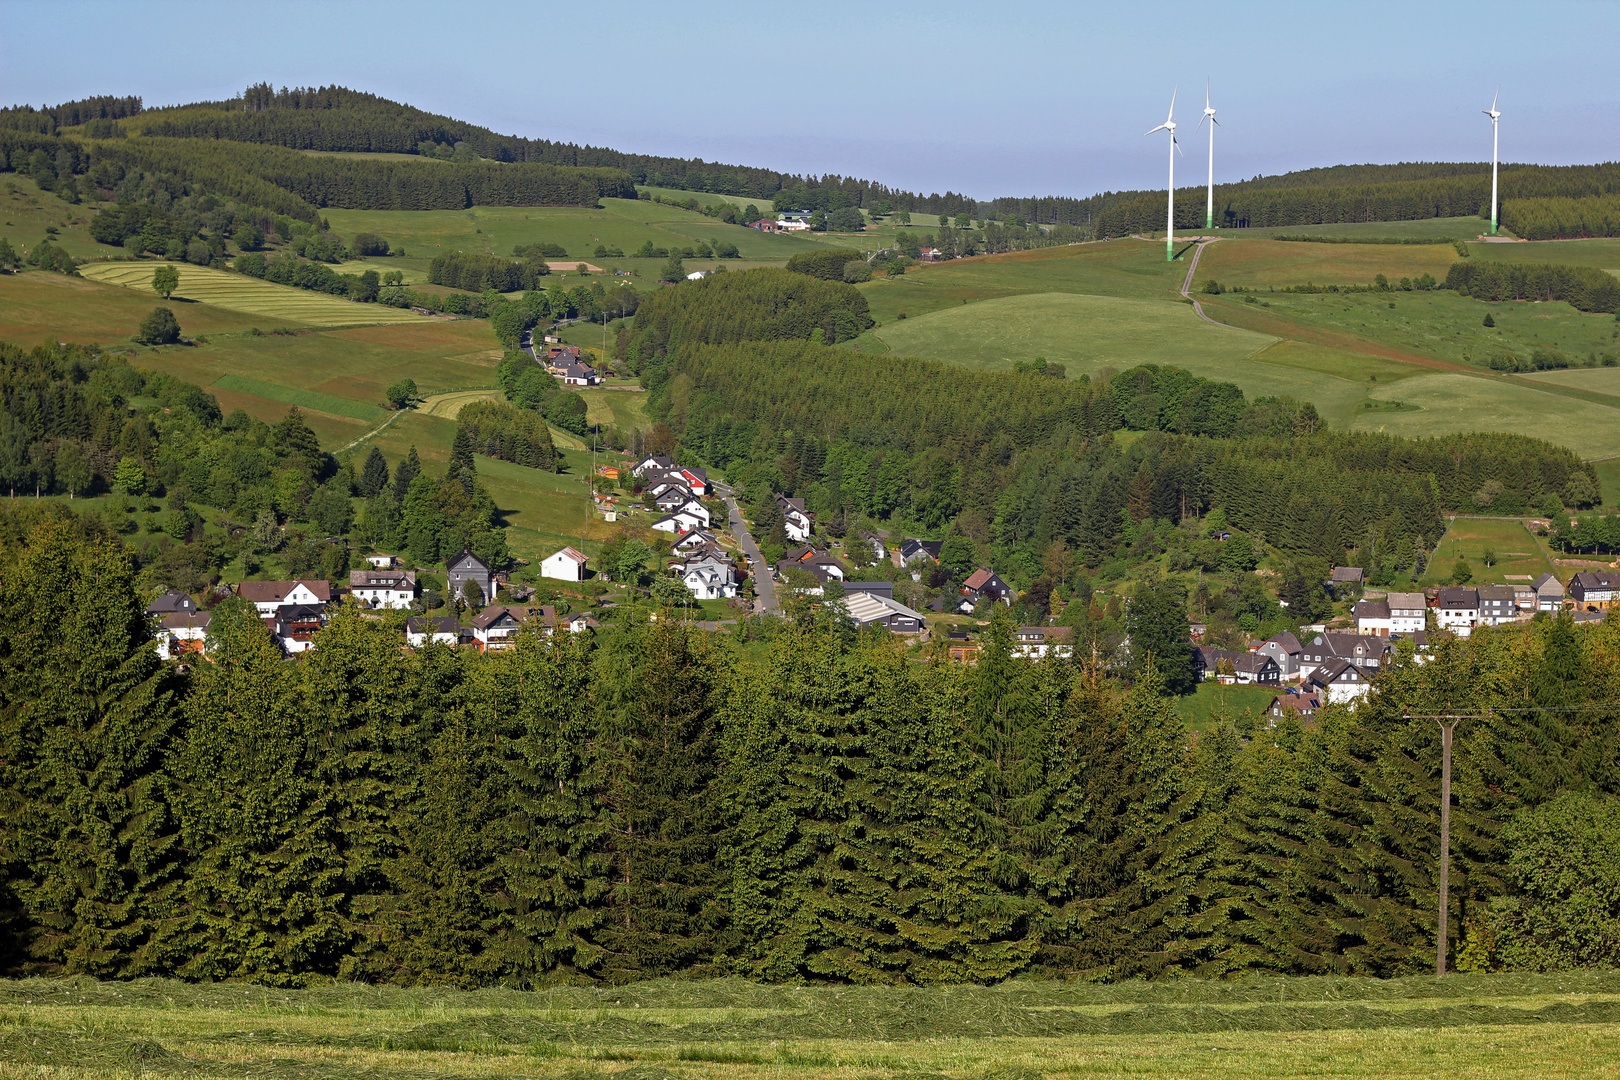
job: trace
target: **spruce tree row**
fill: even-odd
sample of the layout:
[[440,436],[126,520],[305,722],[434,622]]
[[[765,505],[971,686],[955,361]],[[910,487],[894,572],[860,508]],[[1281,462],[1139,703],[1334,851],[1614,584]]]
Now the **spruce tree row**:
[[1613,709],[1557,710],[1620,698],[1620,619],[1578,630],[1565,619],[1443,643],[1425,665],[1403,655],[1356,714],[1330,708],[1308,729],[1286,720],[1245,746],[1223,722],[1191,738],[1148,665],[1131,686],[1084,662],[1016,659],[1006,620],[993,621],[978,665],[907,661],[887,638],[816,624],[789,627],[762,662],[747,661],[728,638],[632,610],[594,635],[526,636],[508,653],[400,649],[400,625],[346,609],[296,663],[281,656],[252,612],[228,603],[214,610],[210,661],[176,667],[155,659],[128,554],[90,520],[48,506],[0,516],[0,927],[5,969],[130,977],[155,974],[298,985],[329,978],[471,986],[732,973],[772,981],[987,983],[1019,973],[1091,978],[1263,972],[1413,973],[1433,963],[1440,739],[1428,712],[1516,708],[1460,730],[1453,787],[1452,948],[1482,925],[1488,901],[1510,890],[1505,825],[1567,790],[1620,791],[1620,717]]

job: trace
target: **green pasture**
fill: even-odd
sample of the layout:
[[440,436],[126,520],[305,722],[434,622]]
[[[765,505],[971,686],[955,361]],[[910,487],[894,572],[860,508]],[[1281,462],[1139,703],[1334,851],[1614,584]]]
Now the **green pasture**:
[[1247,713],[1256,718],[1261,718],[1273,699],[1281,692],[1280,686],[1224,685],[1212,680],[1199,683],[1194,693],[1177,698],[1174,703],[1177,712],[1192,731],[1200,731],[1219,723],[1234,724]]
[[1471,257],[1495,261],[1562,264],[1595,266],[1620,274],[1620,238],[1590,239],[1525,242],[1521,243],[1475,243],[1469,245]]
[[[1290,294],[1259,293],[1253,306],[1236,297],[1226,296],[1209,309],[1213,317],[1225,319],[1223,312],[1233,312],[1240,318],[1249,313],[1284,319],[1312,332],[1360,341],[1371,347],[1386,346],[1398,353],[1443,359],[1483,367],[1496,352],[1509,352],[1526,359],[1538,348],[1558,350],[1573,360],[1586,361],[1605,352],[1620,354],[1620,325],[1612,315],[1583,313],[1563,302],[1486,302],[1439,290],[1428,292]],[[1484,327],[1485,315],[1490,314],[1496,326]]]
[[209,389],[221,389],[250,394],[305,409],[315,410],[362,421],[375,422],[387,415],[383,408],[310,390],[299,390],[238,375],[224,375],[215,381]]
[[633,429],[646,429],[651,426],[644,410],[646,394],[632,390],[620,390],[597,387],[578,391],[587,404],[586,421],[591,424],[598,424],[626,431]]
[[1620,409],[1533,388],[1533,384],[1518,381],[1439,372],[1419,375],[1392,386],[1382,386],[1369,392],[1372,400],[1404,405],[1405,409],[1367,412],[1350,425],[1359,430],[1381,430],[1410,437],[1469,431],[1508,432],[1529,435],[1567,447],[1583,457],[1592,458],[1620,454]]
[[[362,304],[332,295],[281,285],[232,272],[176,263],[180,284],[168,303],[184,305],[187,301],[229,308],[252,315],[276,318],[309,326],[330,327],[353,325],[420,322],[425,318],[406,310],[373,303]],[[163,263],[143,261],[131,262],[120,261],[88,264],[79,269],[82,277],[122,287],[160,299],[152,289],[152,272]]]
[[1417,278],[1426,273],[1443,282],[1451,264],[1460,258],[1452,244],[1381,245],[1377,244],[1320,244],[1245,237],[1223,239],[1205,245],[1194,284],[1195,290],[1212,278],[1229,287],[1264,288],[1306,284],[1371,285],[1381,272],[1393,283],[1404,277]]
[[1328,977],[1106,984],[1017,980],[993,986],[879,987],[760,985],[737,980],[680,980],[542,990],[407,988],[342,983],[298,991],[238,983],[192,984],[154,978],[121,983],[37,978],[0,984],[0,1072],[53,1078],[243,1076],[331,1078],[423,1077],[677,1080],[725,1076],[737,1080],[922,1080],[1039,1080],[1044,1077],[1247,1080],[1469,1077],[1536,1080],[1612,1075],[1620,1066],[1620,977],[1610,971],[1551,975],[1460,975],[1383,980]]
[[862,286],[875,320],[887,326],[903,313],[910,318],[983,300],[1028,293],[1072,293],[1140,299],[1167,299],[1176,297],[1187,267],[1164,263],[1162,251],[1137,241],[1124,240],[1107,243],[1089,243],[910,267],[902,277],[882,277]]
[[1403,221],[1323,224],[1221,230],[1223,237],[1316,236],[1357,240],[1374,239],[1409,240],[1430,239],[1448,239],[1471,241],[1488,230],[1489,222],[1476,216],[1464,216]]
[[1620,507],[1620,457],[1595,462],[1594,466],[1600,482],[1604,509],[1612,512]]
[[[1470,518],[1458,517],[1449,519],[1448,530],[1435,550],[1423,578],[1424,584],[1438,584],[1449,580],[1458,558],[1466,560],[1473,573],[1472,583],[1505,583],[1511,575],[1523,581],[1526,575],[1532,580],[1546,572],[1562,573],[1550,563],[1546,550],[1521,520],[1509,518]],[[1495,552],[1498,561],[1492,566],[1485,566],[1484,555],[1487,549]]]
[[[90,280],[41,271],[0,275],[0,339],[26,344],[62,341],[109,346],[126,345],[144,318],[159,304],[156,296]],[[216,305],[171,303],[185,336],[240,332],[256,325],[267,331],[301,325],[286,319],[253,315]],[[146,264],[149,277],[152,264]]]
[[41,190],[31,178],[8,172],[0,181],[0,235],[20,254],[24,254],[45,239],[77,259],[116,253],[120,250],[100,244],[89,236],[88,226],[98,209],[94,204],[67,204],[53,193]]

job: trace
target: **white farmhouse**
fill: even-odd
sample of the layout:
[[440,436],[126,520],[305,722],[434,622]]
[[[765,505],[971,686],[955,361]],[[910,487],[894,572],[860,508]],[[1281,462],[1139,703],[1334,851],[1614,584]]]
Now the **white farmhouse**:
[[373,608],[404,609],[411,607],[417,593],[417,583],[415,571],[366,569],[350,571],[350,589],[355,598]]
[[541,565],[542,577],[568,581],[584,581],[587,565],[587,557],[569,545],[545,558]]

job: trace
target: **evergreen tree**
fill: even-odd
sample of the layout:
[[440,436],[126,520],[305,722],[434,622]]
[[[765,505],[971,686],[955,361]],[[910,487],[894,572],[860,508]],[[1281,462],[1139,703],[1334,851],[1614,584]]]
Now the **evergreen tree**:
[[320,449],[318,437],[304,420],[300,410],[295,406],[289,408],[286,417],[271,429],[271,445],[278,455],[286,459],[291,466],[300,470],[312,479],[319,479],[325,471],[325,455]]
[[585,635],[564,635],[547,641],[533,631],[521,635],[514,649],[481,666],[474,683],[472,699],[482,727],[507,733],[501,744],[503,816],[495,828],[500,847],[501,903],[508,934],[500,946],[504,971],[520,984],[530,985],[545,977],[587,977],[601,964],[603,951],[593,938],[606,916],[613,867],[606,840],[610,827],[602,804],[597,735],[590,705],[590,646]]
[[369,452],[365,460],[359,481],[360,494],[370,499],[389,486],[390,480],[389,468],[381,450],[374,445]]
[[603,749],[601,757],[602,798],[606,807],[613,886],[608,916],[595,935],[605,952],[599,970],[609,980],[703,971],[720,950],[717,935],[721,926],[717,849],[723,838],[718,787],[718,706],[725,689],[725,673],[711,647],[687,623],[666,618],[638,633],[622,632],[598,651],[594,684]]
[[31,959],[66,972],[125,977],[164,970],[161,925],[172,909],[178,872],[177,829],[162,771],[164,750],[177,722],[177,710],[170,673],[158,661],[128,553],[111,537],[84,537],[71,520],[46,520],[34,530],[14,563],[0,571],[0,845],[10,892],[29,925],[22,943]]
[[[439,561],[442,548],[441,542],[446,522],[438,503],[438,485],[427,475],[417,475],[412,482],[402,507],[400,529],[409,555],[419,564],[430,565]],[[404,472],[403,465],[396,478]]]
[[451,450],[446,480],[458,481],[462,486],[468,499],[473,496],[476,479],[476,465],[472,443],[468,430],[465,426],[458,426]]
[[316,732],[307,717],[296,675],[249,604],[229,602],[215,609],[209,640],[210,663],[199,665],[186,709],[188,728],[175,765],[185,844],[192,854],[185,886],[185,910],[172,924],[171,944],[180,958],[176,971],[183,977],[209,979],[238,978],[280,985],[301,985],[314,975],[335,973],[354,938],[342,915],[344,870],[329,796],[317,778]]
[[421,460],[413,443],[409,449],[405,458],[396,469],[393,478],[393,493],[396,501],[401,507],[405,504],[412,484],[422,471]]

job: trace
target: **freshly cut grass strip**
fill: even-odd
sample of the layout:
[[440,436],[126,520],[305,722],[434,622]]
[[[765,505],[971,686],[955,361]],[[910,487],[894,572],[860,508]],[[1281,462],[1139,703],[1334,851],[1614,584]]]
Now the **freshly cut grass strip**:
[[309,390],[296,389],[237,375],[224,375],[214,381],[212,387],[246,393],[308,409],[370,422],[382,419],[388,411],[376,406]]
[[[177,265],[181,283],[173,295],[177,302],[194,301],[317,327],[426,322],[425,318],[411,312],[375,304],[361,304],[325,294],[289,287],[213,268]],[[156,296],[151,287],[152,271],[161,263],[144,261],[96,263],[80,267],[81,276],[97,281],[113,284]],[[184,311],[177,312],[184,323]]]

